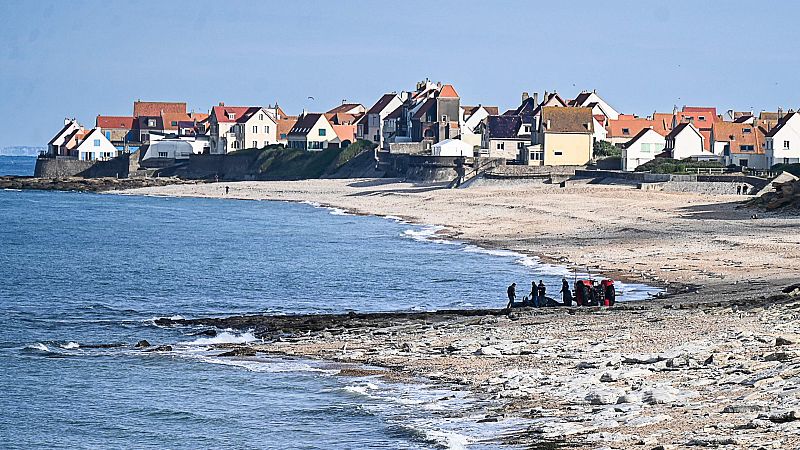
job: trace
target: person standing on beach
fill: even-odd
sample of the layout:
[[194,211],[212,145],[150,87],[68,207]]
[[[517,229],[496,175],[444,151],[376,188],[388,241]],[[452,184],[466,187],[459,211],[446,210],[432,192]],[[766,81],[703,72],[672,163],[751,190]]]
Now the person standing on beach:
[[569,285],[568,281],[564,278],[562,281],[562,287],[560,292],[562,293],[562,300],[563,306],[572,306],[572,296]]
[[535,281],[532,281],[532,285],[530,294],[529,295],[530,302],[530,306],[537,307],[539,307],[538,290],[537,286]]
[[507,309],[509,309],[513,306],[516,296],[516,283],[512,283],[508,288],[507,290],[507,294],[509,299],[509,303],[508,304]]
[[546,288],[542,280],[539,281],[538,290],[538,301],[541,306],[542,306],[546,305],[547,301],[546,300]]
[[227,186],[225,186],[225,194],[227,195],[229,192],[229,187]]

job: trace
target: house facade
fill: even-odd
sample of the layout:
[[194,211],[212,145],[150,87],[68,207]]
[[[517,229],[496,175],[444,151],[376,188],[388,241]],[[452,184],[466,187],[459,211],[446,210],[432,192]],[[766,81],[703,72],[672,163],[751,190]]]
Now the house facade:
[[568,106],[575,107],[588,107],[592,109],[594,114],[601,114],[609,119],[614,120],[618,119],[620,114],[604,100],[594,91],[584,91],[577,95],[576,98],[568,102]]
[[530,148],[525,161],[531,165],[564,166],[579,166],[588,164],[592,157],[593,148],[594,120],[591,107],[570,107],[550,106],[541,108],[541,117],[536,135],[537,143]]
[[485,156],[495,158],[504,158],[507,160],[518,160],[529,144],[530,142],[530,134],[525,133],[523,126],[522,118],[518,115],[499,115],[497,116],[489,116],[484,119],[482,130],[481,156]]
[[99,161],[112,159],[121,153],[106,137],[100,128],[94,128],[85,135],[78,143],[74,150],[79,160],[90,161],[99,160]]
[[296,123],[287,136],[289,148],[313,151],[321,151],[330,147],[338,147],[340,144],[340,140],[333,126],[329,121],[324,114],[316,113],[305,113],[299,117]]
[[84,131],[84,128],[74,119],[65,118],[63,127],[60,130],[48,143],[48,148],[47,152],[48,156],[55,157],[61,156],[62,157],[70,156],[71,147],[68,145],[70,140],[73,139],[76,134]]
[[759,169],[768,169],[766,155],[765,134],[762,128],[754,126],[752,122],[729,122],[719,121],[713,124],[711,137],[713,153],[721,157],[724,164]]
[[666,146],[666,140],[664,136],[652,129],[648,128],[641,130],[639,133],[626,143],[622,145],[622,154],[621,161],[623,171],[633,171],[639,166],[653,160],[656,156],[663,152]]
[[103,133],[110,142],[120,151],[129,150],[135,151],[138,147],[140,142],[139,135],[135,130],[136,117],[130,116],[107,116],[97,115],[95,127],[102,129]]
[[765,138],[766,142],[765,155],[766,153],[766,166],[771,168],[774,164],[787,164],[800,163],[800,113],[794,112],[790,112],[780,120],[776,126],[767,133]]
[[397,94],[393,93],[387,93],[382,96],[366,113],[364,117],[358,122],[356,135],[358,139],[368,140],[376,144],[382,145],[384,138],[384,121],[389,114],[393,112],[401,106],[403,102]]
[[247,148],[259,148],[278,143],[277,132],[277,124],[272,114],[263,107],[257,106],[244,107],[236,106],[221,105],[213,107],[209,118],[210,154],[225,154],[230,152]]
[[705,151],[705,138],[695,126],[689,122],[684,122],[676,126],[665,138],[666,143],[665,150],[670,157],[674,159],[681,160],[689,158],[698,159],[712,159],[717,156],[710,152]]
[[482,129],[481,125],[486,118],[491,115],[499,115],[498,108],[493,106],[485,106],[479,105],[477,106],[462,106],[461,110],[460,125],[461,135],[460,139],[464,142],[474,146],[482,146]]

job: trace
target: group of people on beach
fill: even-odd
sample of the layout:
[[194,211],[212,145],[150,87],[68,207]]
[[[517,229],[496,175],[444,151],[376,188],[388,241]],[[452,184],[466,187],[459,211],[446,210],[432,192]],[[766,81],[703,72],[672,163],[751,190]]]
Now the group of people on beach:
[[509,302],[506,308],[523,307],[574,306],[613,306],[616,299],[616,293],[613,280],[604,280],[598,283],[593,280],[576,280],[574,295],[568,281],[564,277],[560,292],[561,296],[561,302],[547,296],[547,288],[541,279],[538,284],[532,280],[530,293],[519,302],[516,301],[516,283],[512,283],[507,290]]

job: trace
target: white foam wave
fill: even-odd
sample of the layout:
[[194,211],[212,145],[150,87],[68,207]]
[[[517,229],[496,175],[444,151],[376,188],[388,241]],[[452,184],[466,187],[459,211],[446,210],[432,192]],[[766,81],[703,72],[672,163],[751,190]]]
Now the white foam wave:
[[199,338],[193,341],[180,343],[183,345],[198,346],[206,346],[222,344],[241,344],[259,340],[251,333],[247,332],[239,335],[228,332],[222,332],[213,337],[203,338]]
[[251,359],[240,359],[209,357],[200,357],[201,360],[208,363],[237,367],[253,372],[270,373],[282,373],[311,372],[322,373],[331,375],[336,374],[338,370],[329,370],[318,368],[306,363],[293,361],[277,360]]
[[26,347],[27,348],[44,352],[49,352],[50,350],[48,346],[42,343],[37,342]]
[[387,215],[388,216],[383,216],[385,219],[394,221],[398,223],[405,223],[405,222],[402,218],[397,216]]
[[310,201],[304,200],[306,201],[301,201],[298,203],[307,205],[318,208],[322,206],[320,203]]
[[341,208],[333,207],[329,207],[330,213],[331,215],[342,216],[350,216],[354,214],[352,214]]
[[76,349],[80,347],[80,346],[78,343],[74,342],[69,342],[61,346],[62,348],[67,349]]
[[437,233],[445,228],[441,226],[426,226],[418,229],[411,229],[403,231],[402,236],[421,242],[426,242],[451,245],[460,245],[460,243],[456,241],[441,238]]

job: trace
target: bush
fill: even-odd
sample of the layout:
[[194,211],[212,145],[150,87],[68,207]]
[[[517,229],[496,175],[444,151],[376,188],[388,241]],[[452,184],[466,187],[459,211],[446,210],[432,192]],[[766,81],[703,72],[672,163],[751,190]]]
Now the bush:
[[621,149],[618,147],[607,141],[600,140],[595,142],[593,147],[593,151],[594,157],[621,156]]
[[771,166],[771,170],[775,172],[780,172],[784,171],[796,176],[800,177],[800,164],[796,163],[790,164],[778,164]]
[[366,140],[360,139],[341,151],[336,160],[334,169],[338,169],[355,157],[367,150],[373,151],[378,145]]
[[667,174],[686,173],[688,168],[725,168],[723,164],[717,161],[693,161],[689,159],[683,160],[677,160],[669,158],[656,158],[648,162],[639,166],[634,170],[637,172],[648,172],[660,174]]

